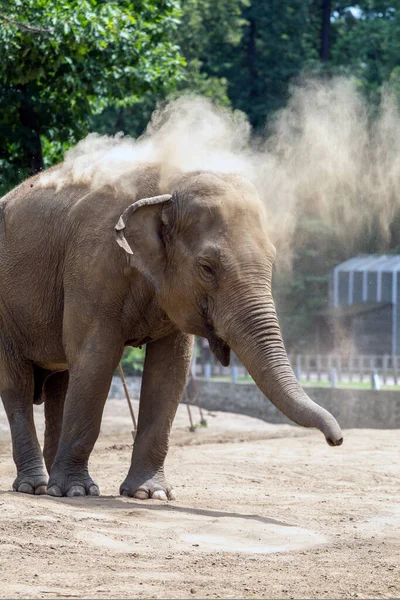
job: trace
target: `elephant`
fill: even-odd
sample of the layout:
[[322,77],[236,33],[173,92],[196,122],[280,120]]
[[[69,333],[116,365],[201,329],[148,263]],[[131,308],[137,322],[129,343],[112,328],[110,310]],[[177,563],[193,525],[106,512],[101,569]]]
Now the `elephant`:
[[[305,427],[318,427],[332,447],[341,445],[343,437],[336,419],[307,396],[294,375],[285,350],[271,291],[271,281],[275,250],[267,234],[268,216],[255,188],[244,176],[208,171],[176,172],[168,178],[163,177],[161,164],[136,164],[129,174],[130,189],[121,194],[110,184],[93,187],[86,181],[67,181],[59,186],[43,185],[44,172],[30,178],[0,199],[0,393],[11,429],[13,456],[17,471],[13,491],[54,496],[98,496],[99,488],[89,474],[88,460],[99,434],[103,410],[113,376],[126,346],[146,347],[137,432],[128,473],[120,488],[120,494],[137,498],[174,499],[176,494],[163,473],[171,426],[186,383],[192,356],[194,335],[206,338],[213,353],[224,367],[229,364],[231,350],[238,356],[264,395],[293,422]],[[38,441],[33,418],[33,404],[44,402],[45,426],[43,454]]]

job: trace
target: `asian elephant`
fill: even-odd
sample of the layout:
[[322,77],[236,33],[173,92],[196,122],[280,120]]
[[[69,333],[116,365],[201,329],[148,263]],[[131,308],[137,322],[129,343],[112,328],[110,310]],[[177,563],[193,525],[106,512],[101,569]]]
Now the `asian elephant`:
[[[99,433],[103,409],[113,375],[125,347],[147,344],[137,432],[130,469],[120,488],[120,494],[142,498],[173,498],[175,494],[163,475],[171,425],[186,382],[192,354],[193,335],[206,337],[214,354],[223,365],[228,365],[232,348],[264,394],[281,411],[300,426],[320,428],[331,446],[342,444],[342,433],[334,417],[307,397],[294,376],[285,351],[271,292],[271,274],[275,251],[267,236],[267,215],[254,187],[242,177],[205,171],[175,174],[163,185],[158,164],[135,166],[129,176],[133,193],[117,193],[109,184],[94,190],[88,183],[69,183],[56,187],[42,185],[43,173],[29,179],[0,200],[0,392],[9,421],[17,476],[12,488],[19,492],[57,496],[99,495],[99,489],[88,473],[88,460]],[[33,421],[33,403],[44,401],[46,425],[43,454],[50,480],[48,481]]]

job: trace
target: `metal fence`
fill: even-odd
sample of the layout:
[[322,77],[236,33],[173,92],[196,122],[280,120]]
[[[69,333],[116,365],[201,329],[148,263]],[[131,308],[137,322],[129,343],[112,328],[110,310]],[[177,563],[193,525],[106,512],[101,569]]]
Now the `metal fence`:
[[[335,388],[337,385],[368,384],[377,389],[382,385],[391,386],[400,385],[400,356],[382,355],[358,355],[318,354],[289,354],[289,359],[296,376],[299,381],[304,384],[330,385]],[[192,366],[192,371],[195,376],[208,379],[215,378],[227,378],[236,382],[252,381],[246,369],[232,353],[230,366],[225,368],[220,365],[211,352],[205,340],[196,339],[196,350]]]
[[338,382],[349,383],[367,383],[375,376],[379,377],[383,385],[398,385],[400,382],[400,357],[389,355],[344,355],[330,354],[326,355],[318,354],[313,355],[309,354],[295,354],[289,356],[290,361],[297,377],[300,380],[312,382],[319,381],[327,381],[332,382],[335,377]]
[[[297,379],[304,385],[329,385],[334,387],[338,385],[355,386],[359,384],[363,387],[370,384],[372,388],[378,388],[382,386],[395,386],[400,385],[400,356],[384,355],[349,355],[327,354],[294,354],[289,354],[289,359]],[[228,380],[238,383],[253,381],[248,372],[232,352],[230,367],[222,367],[212,353],[206,340],[196,337],[194,355],[192,365],[192,373],[195,377]],[[134,359],[134,365],[130,359],[124,366],[126,374],[140,374],[143,369],[144,354]],[[136,369],[134,373],[130,372],[130,368]]]

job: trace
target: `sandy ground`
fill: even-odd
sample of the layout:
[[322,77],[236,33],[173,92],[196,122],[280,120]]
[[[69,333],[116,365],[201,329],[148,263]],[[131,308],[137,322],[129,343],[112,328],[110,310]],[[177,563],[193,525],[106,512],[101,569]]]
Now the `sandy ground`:
[[[346,432],[344,446],[335,449],[329,448],[319,433],[292,427],[271,425],[248,417],[219,413],[207,413],[208,427],[188,432],[186,407],[181,406],[175,423],[166,471],[179,497],[175,502],[145,501],[117,497],[117,490],[127,471],[131,452],[130,422],[126,404],[121,399],[107,402],[102,432],[91,460],[91,473],[101,487],[102,498],[66,499],[27,496],[9,491],[14,475],[9,436],[4,412],[0,411],[0,540],[1,598],[379,598],[400,597],[400,456],[398,431],[352,430]],[[42,406],[36,409],[38,428],[42,433]]]

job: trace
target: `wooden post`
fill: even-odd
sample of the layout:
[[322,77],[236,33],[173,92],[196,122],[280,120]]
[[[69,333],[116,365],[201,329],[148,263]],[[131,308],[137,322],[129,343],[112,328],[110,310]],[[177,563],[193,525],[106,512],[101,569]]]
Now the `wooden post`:
[[200,397],[195,379],[192,373],[190,373],[190,377],[193,388],[195,395],[195,401],[197,405],[199,411],[200,417],[200,424],[203,426],[207,426],[207,422],[204,417],[202,409],[200,403]]
[[124,390],[129,409],[131,416],[133,424],[133,428],[132,435],[133,439],[135,439],[137,427],[136,420],[128,389],[126,383],[121,363],[119,363],[118,369],[121,380]]
[[190,425],[189,429],[191,432],[195,432],[195,428],[193,422],[190,408],[189,401],[189,397],[187,392],[187,388],[185,388],[184,395],[186,403],[188,414]]

